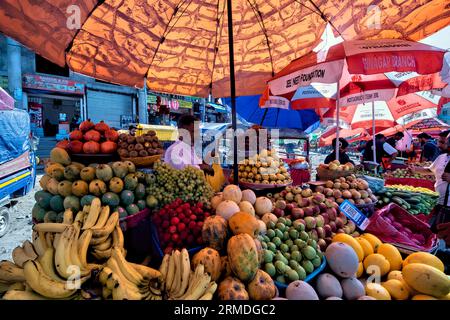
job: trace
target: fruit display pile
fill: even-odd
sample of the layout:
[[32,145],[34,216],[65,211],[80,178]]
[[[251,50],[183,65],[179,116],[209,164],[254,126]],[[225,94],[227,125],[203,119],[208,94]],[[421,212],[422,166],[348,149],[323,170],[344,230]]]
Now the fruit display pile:
[[[292,221],[290,218],[279,217],[276,222],[270,221],[267,225],[267,230],[266,235],[259,236],[264,251],[263,255],[264,259],[264,269],[272,278],[281,283],[289,283],[296,280],[303,280],[317,268],[321,265],[323,255],[317,242],[307,230],[305,223],[299,220]],[[306,218],[316,219],[312,217],[306,217]]]
[[323,163],[319,165],[318,169],[323,169],[333,171],[353,171],[354,169],[354,165],[351,163],[341,164],[339,160],[335,160],[327,164],[323,164]]
[[174,201],[178,198],[185,202],[202,202],[207,207],[214,194],[210,185],[206,180],[203,171],[190,166],[188,166],[181,170],[177,170],[165,163],[156,162],[154,166],[154,172],[148,176],[146,187],[146,194],[148,195],[147,202],[150,208],[159,208]]
[[201,234],[204,220],[210,216],[210,212],[204,210],[202,201],[195,204],[185,203],[179,198],[170,204],[168,204],[155,213],[152,220],[156,227],[161,248],[165,253],[169,253],[176,249],[196,247],[203,244],[202,236]]
[[433,175],[423,175],[415,173],[414,173],[408,168],[404,168],[406,169],[396,169],[392,171],[385,174],[385,179],[390,178],[410,178],[426,180],[434,181],[435,179]]
[[60,141],[56,146],[64,149],[70,153],[75,154],[114,154],[117,150],[117,143],[119,135],[116,130],[110,128],[104,121],[100,121],[99,123],[95,124],[88,119],[80,124],[79,129],[72,131],[69,135],[70,142],[66,140]]
[[62,222],[64,210],[71,209],[75,214],[83,207],[90,204],[94,197],[99,197],[104,205],[109,205],[114,211],[118,211],[121,218],[138,212],[146,208],[146,200],[145,185],[148,175],[136,170],[135,165],[131,162],[116,162],[109,164],[105,164],[85,166],[79,163],[72,162],[67,152],[61,148],[54,148],[51,152],[50,160],[45,169],[45,174],[39,182],[42,189],[35,194],[36,203],[31,214],[36,222]]
[[118,154],[123,158],[147,157],[148,156],[161,155],[164,151],[162,145],[157,136],[155,131],[150,131],[140,136],[133,136],[129,134],[123,133],[119,135],[118,140]]
[[418,188],[407,186],[395,185],[397,186],[388,186],[376,193],[378,200],[378,205],[383,206],[392,202],[396,203],[413,215],[422,214],[429,215],[437,203],[438,197],[437,193],[425,188]]
[[239,163],[239,172],[238,174],[240,182],[254,183],[259,184],[288,184],[292,182],[292,180],[288,171],[282,160],[280,159],[275,150],[264,150],[258,155],[256,155]]
[[324,194],[329,200],[334,201],[340,205],[343,201],[347,200],[352,203],[358,205],[370,204],[376,202],[377,198],[373,194],[371,190],[367,181],[363,179],[359,178],[352,174],[352,175],[345,177],[338,178],[333,181],[327,181],[324,186],[318,186],[315,191]]

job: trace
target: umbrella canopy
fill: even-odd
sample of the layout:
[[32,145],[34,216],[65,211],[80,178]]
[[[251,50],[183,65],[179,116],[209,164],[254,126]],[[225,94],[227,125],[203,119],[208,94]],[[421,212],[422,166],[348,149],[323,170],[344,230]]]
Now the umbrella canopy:
[[[344,138],[346,138],[348,143],[354,142],[354,141],[363,139],[368,136],[370,136],[366,130],[362,128],[357,128],[359,129],[343,129],[339,130],[339,137]],[[336,138],[336,127],[333,127],[322,135],[320,138],[319,142],[319,146],[328,146],[332,145],[332,141]]]
[[[295,110],[276,108],[267,108],[263,109],[259,107],[259,101],[261,96],[249,96],[237,97],[236,102],[237,113],[246,120],[252,123],[258,124],[267,128],[281,128],[298,129],[306,132],[310,132],[316,129],[319,125],[319,118],[314,110]],[[231,99],[225,98],[225,103],[229,104]]]
[[[145,77],[149,89],[156,91],[205,97],[210,93],[217,97],[230,96],[230,64],[228,34],[228,15],[225,0],[121,0],[20,0],[2,0],[0,4],[0,31],[18,41],[44,57],[61,66],[67,65],[74,71],[110,82],[132,86],[143,87]],[[344,39],[395,38],[419,40],[450,24],[450,9],[444,0],[405,0],[400,3],[384,0],[377,1],[375,6],[373,0],[345,1],[310,0],[306,1],[280,0],[235,0],[232,7],[234,43],[234,60],[237,96],[262,93],[267,80],[291,61],[308,52],[321,42],[320,36],[329,20]]]

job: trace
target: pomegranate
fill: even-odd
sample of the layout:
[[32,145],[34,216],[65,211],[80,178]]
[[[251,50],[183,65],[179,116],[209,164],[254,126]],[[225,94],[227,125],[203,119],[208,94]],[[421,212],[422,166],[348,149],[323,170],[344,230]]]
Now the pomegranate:
[[93,141],[89,141],[85,143],[84,142],[83,149],[84,153],[91,154],[95,154],[99,153],[100,149],[100,146],[98,142]]
[[117,142],[119,138],[119,136],[116,130],[112,129],[108,129],[104,134],[106,139],[110,141]]
[[68,149],[71,153],[76,154],[83,153],[83,142],[76,140],[74,140],[69,142]]
[[78,130],[75,130],[70,133],[69,138],[71,140],[80,140],[80,142],[83,138],[83,134],[82,131]]
[[101,138],[101,136],[99,132],[95,130],[89,130],[89,131],[85,133],[84,138],[87,141],[92,141],[99,142]]
[[117,144],[114,142],[110,141],[106,141],[106,142],[101,143],[100,147],[101,153],[108,154],[110,154],[116,152],[117,148]]
[[99,132],[102,133],[104,133],[110,129],[108,125],[102,120],[103,121],[101,121],[95,125],[94,129]]
[[57,147],[67,150],[68,149],[69,141],[66,139],[64,139],[60,141],[56,144],[56,148]]
[[94,128],[95,124],[89,119],[87,119],[80,124],[79,128],[82,132],[86,132]]

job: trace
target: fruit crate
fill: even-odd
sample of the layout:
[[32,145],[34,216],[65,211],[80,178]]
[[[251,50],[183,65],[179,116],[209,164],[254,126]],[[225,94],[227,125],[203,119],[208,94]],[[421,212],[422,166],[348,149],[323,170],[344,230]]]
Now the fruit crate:
[[151,237],[152,225],[151,221],[150,210],[147,208],[137,213],[120,219],[119,223],[124,235],[125,248],[127,251],[127,260],[133,262],[140,263],[148,256],[152,253],[152,241]]
[[[327,264],[326,261],[325,255],[324,254],[323,259],[321,265],[317,268],[304,279],[305,282],[309,282],[312,280],[325,269]],[[281,297],[285,295],[285,291],[288,286],[288,284],[286,284],[276,281],[274,281],[277,288]]]
[[353,170],[343,171],[339,171],[335,170],[335,171],[319,167],[317,169],[317,175],[320,181],[324,181],[333,180],[337,179],[341,177],[346,177],[351,175],[355,173],[354,172]]
[[[152,257],[155,258],[155,262],[161,262],[164,256],[164,251],[159,240],[158,232],[155,224],[151,222],[151,238],[152,250],[153,254]],[[195,247],[187,249],[189,254],[191,256],[206,247],[203,245]]]

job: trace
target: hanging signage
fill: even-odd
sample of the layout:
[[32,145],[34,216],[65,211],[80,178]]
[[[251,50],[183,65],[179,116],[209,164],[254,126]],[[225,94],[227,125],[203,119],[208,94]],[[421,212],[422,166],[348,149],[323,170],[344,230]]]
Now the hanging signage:
[[180,108],[182,108],[191,109],[193,104],[192,103],[192,102],[180,100],[177,100],[178,103]]
[[79,83],[72,80],[67,79],[48,76],[25,74],[23,77],[23,88],[34,89],[64,93],[75,94],[80,95],[84,95],[85,90],[85,86],[83,83]]
[[0,88],[7,89],[8,87],[8,77],[6,76],[0,76]]
[[157,104],[157,96],[155,95],[147,95],[147,103],[150,104]]

